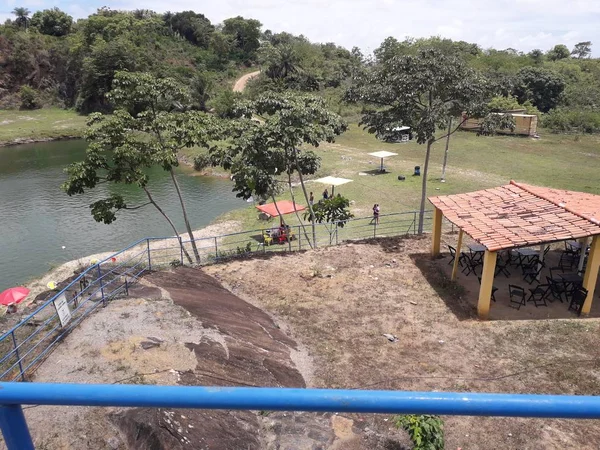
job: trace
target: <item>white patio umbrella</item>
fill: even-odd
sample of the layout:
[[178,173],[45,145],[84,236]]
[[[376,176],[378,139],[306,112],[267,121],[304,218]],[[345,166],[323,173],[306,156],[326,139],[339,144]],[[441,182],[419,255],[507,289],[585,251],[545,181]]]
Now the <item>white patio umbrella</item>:
[[333,196],[335,187],[336,186],[342,185],[353,181],[354,180],[342,178],[330,176],[328,176],[316,180],[314,181],[322,184],[331,185],[332,187],[331,195]]
[[386,151],[379,151],[377,152],[369,153],[369,155],[376,157],[381,159],[380,171],[383,172],[384,170],[384,165],[383,167],[384,162],[384,158],[393,156],[397,156],[399,154],[395,153]]

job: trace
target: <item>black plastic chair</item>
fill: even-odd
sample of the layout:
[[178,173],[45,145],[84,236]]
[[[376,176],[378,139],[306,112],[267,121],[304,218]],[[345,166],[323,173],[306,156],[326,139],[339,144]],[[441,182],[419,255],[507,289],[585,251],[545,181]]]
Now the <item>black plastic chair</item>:
[[481,265],[483,265],[483,263],[474,259],[471,254],[463,253],[462,251],[459,258],[464,262],[464,266],[461,272],[466,274],[467,276],[472,273],[477,274],[477,268]]
[[495,277],[499,275],[501,273],[505,275],[505,277],[509,278],[510,276],[510,272],[508,271],[509,261],[505,261],[504,259],[500,258],[497,260],[494,277],[495,275]]
[[563,304],[563,296],[566,301],[567,297],[567,287],[566,283],[562,280],[549,277],[546,277],[547,283],[549,286],[549,293],[554,299],[558,300]]
[[[451,258],[449,262],[448,261],[448,265],[452,265],[455,260],[456,256],[456,249],[452,246],[448,245],[449,253]],[[462,262],[460,258],[459,259],[459,264],[462,268]]]
[[546,299],[550,292],[550,284],[541,284],[533,288],[529,288],[530,294],[527,300],[528,302],[532,301],[536,307],[541,306],[547,306]]
[[[495,296],[495,292],[499,289],[497,287],[493,286],[492,285],[491,300],[495,302],[496,302]],[[477,276],[480,286],[482,281],[480,276]]]
[[539,257],[535,256],[537,257],[532,258],[531,262],[523,266],[523,277],[524,281],[528,282],[528,284],[532,284],[538,277],[545,265],[543,262],[539,260]]
[[526,294],[524,288],[519,286],[510,284],[509,287],[510,302],[509,306],[518,310],[519,310],[521,306],[525,306],[526,302],[525,297],[526,299]]
[[568,310],[574,310],[579,315],[581,315],[582,309],[586,298],[588,294],[588,290],[582,287],[576,287],[572,293],[572,298]]
[[576,255],[573,253],[563,252],[560,258],[558,267],[564,272],[565,270],[566,269],[570,271],[576,263],[576,259],[577,259]]

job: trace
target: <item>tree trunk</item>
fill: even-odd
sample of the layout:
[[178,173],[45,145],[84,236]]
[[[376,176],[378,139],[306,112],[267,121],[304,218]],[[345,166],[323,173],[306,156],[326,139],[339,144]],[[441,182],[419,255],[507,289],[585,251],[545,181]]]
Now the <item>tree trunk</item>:
[[427,147],[425,160],[424,167],[422,175],[422,188],[420,208],[419,213],[418,233],[420,236],[423,232],[425,207],[427,191],[427,183],[428,169],[430,157],[431,147],[434,141],[432,138],[427,141]]
[[[179,235],[177,230],[173,222],[159,206],[154,200],[147,188],[143,186],[142,190],[143,189],[147,196],[150,202],[168,222],[173,230],[175,237]],[[179,240],[181,248],[183,252],[187,258],[189,263],[192,264],[193,262],[190,255],[185,248],[181,240]]]
[[450,136],[452,125],[452,117],[449,117],[448,124],[448,133],[446,139],[446,143],[444,156],[443,163],[441,181],[445,183],[445,174],[446,170],[448,153],[449,147]]
[[301,185],[304,195],[306,201],[310,212],[312,228],[313,240],[313,244],[312,248],[317,248],[316,230],[314,213],[311,203],[310,205],[309,197],[307,193],[303,179],[303,176],[300,169],[297,157],[297,151],[295,148],[293,151],[295,166],[298,173]]
[[188,217],[187,212],[183,198],[181,193],[180,188],[173,170],[172,167],[169,171],[175,187],[180,203],[182,210],[185,226],[187,231],[197,264],[200,264],[200,256],[195,242],[193,233]]
[[[295,214],[299,221],[301,228],[302,226],[302,231],[310,247],[313,248],[313,246],[311,243],[310,239],[307,234],[306,229],[303,222],[300,217],[297,210],[295,210]],[[292,200],[295,206],[295,204],[296,204],[291,182],[291,174],[289,170],[288,173],[288,184]]]

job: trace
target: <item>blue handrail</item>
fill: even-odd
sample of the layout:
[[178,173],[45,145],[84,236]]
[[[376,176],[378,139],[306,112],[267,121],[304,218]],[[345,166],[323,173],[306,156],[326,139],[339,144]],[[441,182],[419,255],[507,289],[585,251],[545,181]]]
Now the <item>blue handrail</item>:
[[423,414],[524,417],[596,419],[600,418],[600,397],[586,396],[470,393],[316,389],[172,386],[21,383],[0,383],[0,425],[9,450],[33,448],[20,404],[53,405],[184,408],[331,412]]

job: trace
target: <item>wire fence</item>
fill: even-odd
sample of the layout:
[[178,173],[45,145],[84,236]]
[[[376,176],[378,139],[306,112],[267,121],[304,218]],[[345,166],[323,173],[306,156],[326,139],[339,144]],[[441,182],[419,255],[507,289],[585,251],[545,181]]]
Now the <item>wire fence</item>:
[[[191,241],[180,236],[144,238],[103,260],[77,272],[67,286],[52,295],[19,323],[0,337],[0,381],[26,381],[50,352],[63,339],[86,317],[115,298],[127,296],[130,288],[139,278],[150,271],[183,265],[205,265],[230,259],[270,253],[299,251],[317,247],[337,245],[345,241],[418,234],[418,211],[381,215],[376,222],[372,217],[354,218],[345,223],[315,224],[314,231],[311,224],[291,226],[285,237],[274,237],[268,231],[277,227],[269,227],[194,240],[198,255],[197,259]],[[426,211],[423,230],[431,230],[432,212]]]

